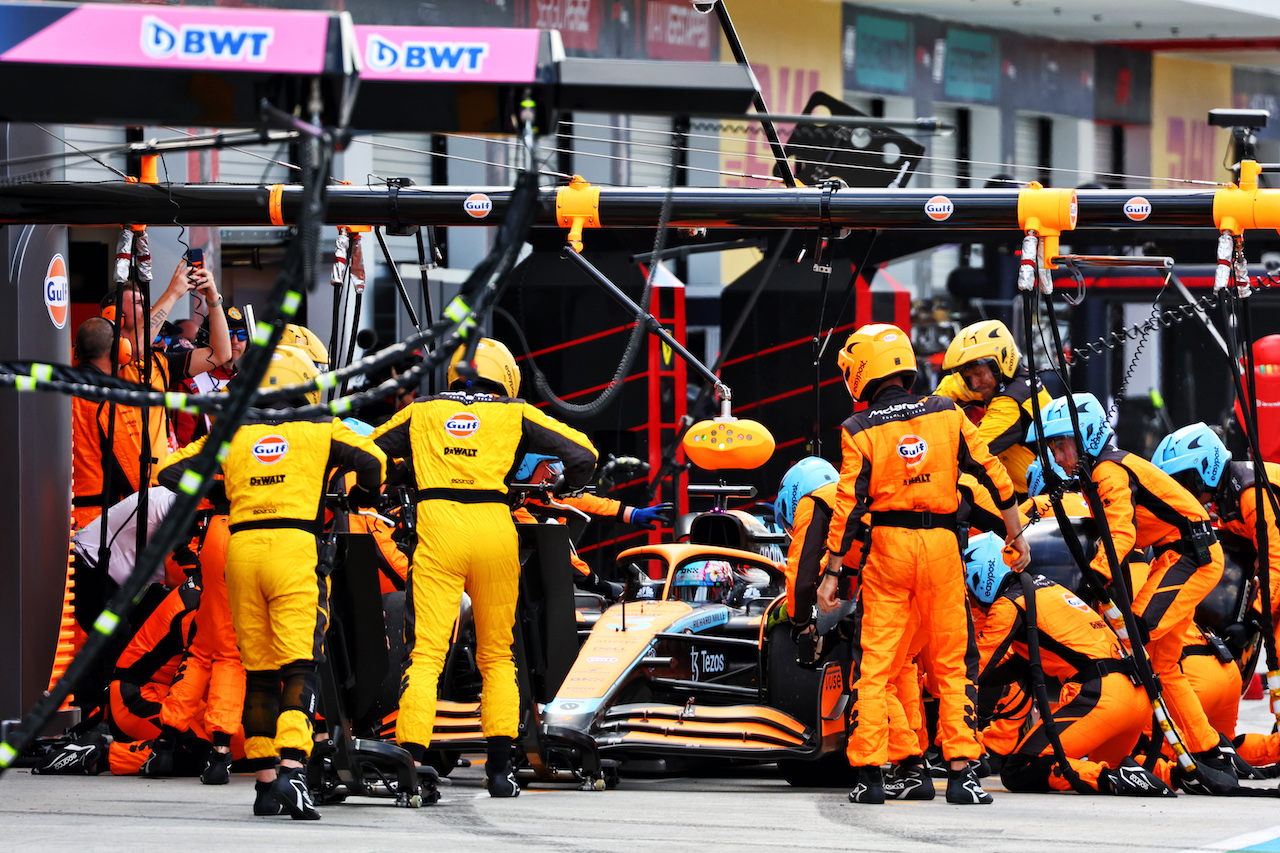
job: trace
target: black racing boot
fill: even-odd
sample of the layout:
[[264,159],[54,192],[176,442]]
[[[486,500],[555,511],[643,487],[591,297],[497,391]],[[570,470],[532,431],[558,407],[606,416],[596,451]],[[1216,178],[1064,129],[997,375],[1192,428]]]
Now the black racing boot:
[[1231,762],[1216,749],[1204,752],[1190,754],[1197,766],[1194,770],[1187,772],[1179,765],[1175,765],[1171,772],[1171,779],[1175,786],[1188,793],[1202,795],[1229,796],[1240,786]]
[[491,797],[509,798],[520,796],[521,790],[515,778],[511,754],[513,738],[498,736],[487,738],[487,758],[485,767],[486,777],[486,786]]
[[1220,735],[1220,743],[1218,749],[1222,756],[1228,761],[1234,769],[1238,778],[1249,779],[1258,779],[1265,778],[1261,773],[1238,754],[1233,743],[1224,735]]
[[150,754],[140,768],[140,774],[145,777],[152,778],[164,778],[173,775],[173,769],[175,748],[173,744],[155,740],[152,745]]
[[976,774],[972,763],[967,763],[964,767],[958,770],[948,768],[948,781],[946,795],[947,802],[954,804],[990,804],[994,801],[992,795],[984,790]]
[[290,815],[295,820],[318,820],[322,817],[315,807],[306,781],[304,767],[282,767],[278,770],[276,780],[270,785],[270,794]]
[[864,804],[884,804],[886,796],[886,792],[882,770],[879,766],[864,766],[859,769],[859,781],[848,795],[850,802]]
[[208,785],[220,785],[229,783],[230,769],[233,758],[230,751],[224,753],[213,750],[209,755],[200,777],[202,783]]
[[276,816],[286,814],[284,806],[271,795],[272,783],[255,781],[255,799],[253,807],[253,814],[257,816]]
[[1103,770],[1098,779],[1099,790],[1104,793],[1120,796],[1145,797],[1177,797],[1176,792],[1130,757],[1125,757],[1117,768]]
[[934,782],[926,767],[922,756],[914,756],[908,758],[891,768],[884,782],[884,795],[886,799],[922,801],[935,799],[936,793]]

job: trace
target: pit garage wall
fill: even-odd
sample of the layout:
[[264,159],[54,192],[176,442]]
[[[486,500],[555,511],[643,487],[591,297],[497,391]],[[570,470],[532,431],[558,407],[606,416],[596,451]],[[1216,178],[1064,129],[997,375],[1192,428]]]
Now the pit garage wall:
[[[0,720],[18,719],[36,702],[48,685],[57,640],[66,573],[70,511],[71,441],[71,402],[68,396],[46,393],[22,393],[6,388],[0,391],[0,536],[5,554],[0,569]],[[2,226],[0,234],[5,264],[0,280],[0,360],[34,360],[66,364],[70,360],[72,324],[68,313],[62,329],[56,326],[44,299],[45,278],[54,255],[67,256],[67,235],[65,226]],[[0,160],[53,150],[54,140],[33,128],[0,123]],[[30,164],[0,171],[0,180],[13,180],[35,168]],[[56,181],[62,173],[58,169],[37,178]]]

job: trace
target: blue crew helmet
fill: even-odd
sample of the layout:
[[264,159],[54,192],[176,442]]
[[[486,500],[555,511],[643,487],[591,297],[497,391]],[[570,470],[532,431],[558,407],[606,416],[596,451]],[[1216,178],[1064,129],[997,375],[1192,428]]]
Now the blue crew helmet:
[[[1026,471],[1026,479],[1029,497],[1034,497],[1046,491],[1047,485],[1040,459],[1038,458],[1030,463]],[[1070,478],[1057,462],[1050,458],[1051,469],[1062,481]]]
[[1210,491],[1216,488],[1230,459],[1227,449],[1217,434],[1202,421],[1180,428],[1162,439],[1156,448],[1151,461],[1167,474],[1172,476],[1198,496],[1202,491]]
[[[1107,421],[1106,410],[1092,393],[1079,393],[1072,396],[1077,408],[1080,427],[1080,449],[1083,454],[1094,458],[1103,450],[1113,433]],[[1075,433],[1067,398],[1061,397],[1053,400],[1042,410],[1043,438],[1050,439],[1061,436],[1073,437]],[[1038,441],[1037,425],[1033,423],[1027,434],[1027,443]]]
[[361,436],[368,436],[374,431],[374,427],[366,422],[353,417],[342,418],[342,423]]
[[964,552],[966,585],[977,600],[984,605],[990,605],[1000,593],[1006,579],[1011,573],[1009,566],[1004,562],[1003,553],[1004,541],[992,533],[983,533],[971,538]]
[[515,481],[521,483],[529,482],[539,464],[545,461],[550,463],[550,470],[553,477],[558,478],[563,472],[563,464],[558,457],[544,454],[530,452],[525,454],[518,467],[515,476]]
[[690,561],[677,569],[672,584],[672,589],[675,599],[687,602],[723,603],[729,600],[734,584],[734,573],[731,564],[726,560],[705,559]]
[[801,498],[812,493],[822,486],[839,480],[839,473],[832,464],[819,457],[810,456],[800,460],[788,470],[782,479],[775,505],[775,515],[779,522],[787,533],[791,532],[794,524],[796,508]]

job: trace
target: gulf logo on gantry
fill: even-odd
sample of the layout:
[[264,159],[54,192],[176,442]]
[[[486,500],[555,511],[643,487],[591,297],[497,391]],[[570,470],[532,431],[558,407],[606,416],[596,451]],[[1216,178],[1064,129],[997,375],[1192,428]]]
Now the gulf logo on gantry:
[[466,213],[474,218],[481,219],[487,217],[492,209],[492,201],[488,196],[482,193],[473,193],[464,200],[463,206]]
[[273,465],[280,461],[287,453],[289,449],[289,443],[285,438],[277,434],[271,434],[261,438],[254,443],[251,450],[254,457],[261,463],[265,465]]
[[949,218],[954,210],[954,206],[952,202],[947,196],[937,195],[927,201],[924,208],[926,215],[931,219],[935,221],[943,221]]
[[66,267],[63,257],[59,254],[55,254],[51,260],[44,281],[44,298],[51,320],[58,329],[63,329],[68,319],[69,301],[69,287]]
[[1140,196],[1136,196],[1129,199],[1123,207],[1123,211],[1126,217],[1133,221],[1143,221],[1149,216],[1152,211],[1152,207],[1150,203],[1146,198]]
[[480,427],[480,420],[476,415],[466,412],[462,412],[452,415],[445,423],[445,431],[453,437],[464,438],[472,436]]

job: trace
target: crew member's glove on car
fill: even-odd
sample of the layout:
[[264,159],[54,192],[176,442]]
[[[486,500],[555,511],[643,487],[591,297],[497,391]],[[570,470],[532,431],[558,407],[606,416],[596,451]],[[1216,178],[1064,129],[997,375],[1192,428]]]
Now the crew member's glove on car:
[[380,498],[380,493],[375,490],[369,490],[357,484],[350,489],[348,496],[348,502],[351,507],[356,509],[373,508],[378,505]]
[[673,510],[673,504],[668,502],[646,507],[634,508],[631,513],[629,523],[640,528],[650,530],[656,529],[655,521],[660,522],[665,526],[670,526],[670,514]]

